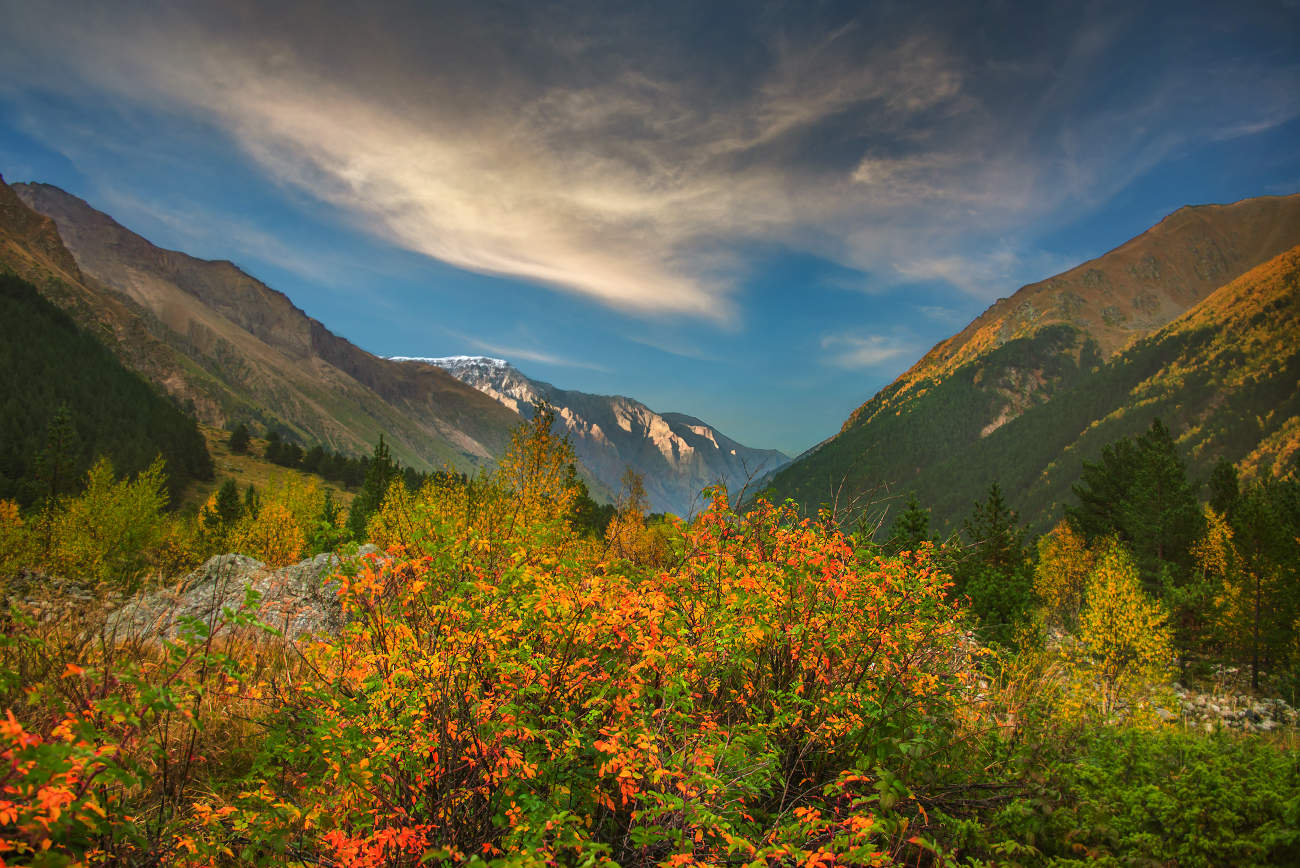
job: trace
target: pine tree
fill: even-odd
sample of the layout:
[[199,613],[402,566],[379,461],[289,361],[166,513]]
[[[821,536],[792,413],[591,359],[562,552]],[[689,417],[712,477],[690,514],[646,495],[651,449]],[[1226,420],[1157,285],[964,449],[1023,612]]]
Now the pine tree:
[[1166,571],[1172,571],[1176,582],[1182,578],[1181,571],[1189,565],[1189,549],[1202,532],[1202,517],[1194,489],[1187,477],[1185,466],[1168,429],[1157,418],[1136,443],[1137,469],[1120,509],[1121,525],[1145,578],[1151,582]]
[[216,497],[215,508],[216,513],[221,522],[227,526],[232,525],[242,517],[244,510],[237,484],[234,479],[227,479],[219,489]]
[[231,452],[235,454],[246,454],[249,449],[251,441],[250,433],[246,425],[241,422],[236,427],[231,434],[228,441],[228,446]]
[[389,486],[398,473],[398,468],[392,460],[387,446],[381,433],[368,466],[364,481],[351,506],[348,523],[352,538],[358,541],[364,541],[368,519],[381,505]]
[[958,587],[969,597],[972,609],[981,621],[981,634],[990,641],[1009,643],[1014,641],[1021,627],[1027,622],[1033,599],[1033,579],[1023,538],[1023,531],[1019,528],[1016,515],[1005,501],[999,484],[995,481],[990,487],[987,498],[975,504],[974,511],[964,524],[965,533],[971,539],[971,546],[955,569]]
[[929,523],[929,510],[922,508],[913,494],[909,499],[906,508],[894,523],[887,548],[893,552],[916,551],[922,543],[931,540],[931,533]]

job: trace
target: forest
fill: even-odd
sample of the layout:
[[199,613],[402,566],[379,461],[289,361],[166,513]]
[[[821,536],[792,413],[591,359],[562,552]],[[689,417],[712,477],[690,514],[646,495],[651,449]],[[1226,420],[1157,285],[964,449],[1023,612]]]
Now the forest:
[[[719,488],[699,516],[648,516],[641,480],[629,472],[617,503],[601,509],[586,497],[569,447],[542,406],[491,472],[412,477],[393,464],[381,439],[347,510],[316,479],[286,469],[282,484],[253,492],[222,483],[196,512],[169,511],[164,461],[122,476],[102,457],[68,490],[0,504],[0,561],[7,625],[0,639],[0,865],[490,865],[1293,864],[1300,856],[1300,761],[1295,731],[1300,493],[1295,474],[1240,483],[1231,465],[1216,466],[1203,504],[1164,425],[1112,443],[1087,467],[1065,521],[1031,541],[996,484],[951,539],[933,540],[927,510],[913,499],[890,524],[759,501],[738,506]],[[274,569],[326,551],[339,558],[329,588],[343,614],[341,630],[291,641],[271,623],[252,588],[234,604],[127,630],[113,614],[131,594],[182,590],[188,570],[226,551],[252,556]],[[1188,701],[1209,696],[1226,707],[1219,717],[1191,717]],[[248,449],[248,431],[235,429],[231,445]]]

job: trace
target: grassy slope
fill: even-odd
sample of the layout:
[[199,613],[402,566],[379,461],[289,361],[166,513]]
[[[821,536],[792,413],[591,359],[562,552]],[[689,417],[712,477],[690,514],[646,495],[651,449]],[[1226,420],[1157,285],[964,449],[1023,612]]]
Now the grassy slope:
[[260,457],[265,453],[266,441],[253,437],[249,453],[240,455],[231,452],[227,444],[229,432],[209,426],[199,426],[213,460],[215,479],[211,482],[195,482],[185,488],[181,497],[181,509],[196,509],[228,479],[234,479],[242,492],[251,484],[259,491],[265,491],[281,485],[287,480],[302,482],[313,481],[324,489],[333,489],[335,502],[347,508],[356,494],[318,475],[280,466]]

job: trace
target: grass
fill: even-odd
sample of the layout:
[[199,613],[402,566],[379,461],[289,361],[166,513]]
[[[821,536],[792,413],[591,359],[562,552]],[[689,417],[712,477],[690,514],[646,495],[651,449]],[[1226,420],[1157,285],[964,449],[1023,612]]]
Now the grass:
[[267,443],[265,439],[253,438],[247,454],[233,454],[227,444],[229,432],[209,426],[199,426],[214,463],[214,479],[209,482],[193,482],[183,492],[178,505],[181,512],[197,511],[211,494],[217,491],[227,479],[234,479],[242,492],[251,484],[260,492],[276,486],[287,477],[296,477],[302,480],[314,480],[325,489],[334,491],[334,501],[346,509],[350,506],[355,493],[326,480],[319,475],[277,465],[263,458]]

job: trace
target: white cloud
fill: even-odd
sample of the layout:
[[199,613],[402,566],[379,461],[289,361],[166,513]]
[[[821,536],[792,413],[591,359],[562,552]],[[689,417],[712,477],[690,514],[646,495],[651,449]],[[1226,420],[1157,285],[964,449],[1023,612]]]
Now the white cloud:
[[826,362],[834,366],[853,369],[874,367],[896,359],[915,355],[917,348],[914,344],[894,336],[883,335],[836,334],[823,336],[820,343],[823,350],[827,351]]
[[1008,294],[1047,263],[997,240],[1033,231],[1034,222],[1096,206],[1188,141],[1263,131],[1297,114],[1293,68],[1275,71],[1269,88],[1250,90],[1255,73],[1215,73],[1218,91],[1184,79],[1182,68],[1130,83],[1131,90],[1098,107],[1088,86],[1125,19],[1077,29],[1073,45],[1014,46],[1023,56],[971,58],[960,37],[921,19],[877,29],[855,21],[820,33],[793,14],[782,27],[749,24],[743,57],[708,58],[637,32],[658,17],[597,16],[572,9],[440,10],[436,27],[385,8],[363,17],[328,5],[184,4],[176,10],[91,4],[50,16],[30,4],[0,0],[17,39],[0,61],[0,78],[76,95],[93,94],[191,115],[229,135],[277,182],[325,202],[374,235],[459,267],[535,282],[640,315],[675,314],[731,323],[740,309],[736,287],[744,276],[734,249],[752,242],[783,244],[874,275],[944,281],[982,298]]

